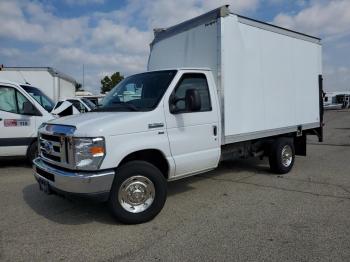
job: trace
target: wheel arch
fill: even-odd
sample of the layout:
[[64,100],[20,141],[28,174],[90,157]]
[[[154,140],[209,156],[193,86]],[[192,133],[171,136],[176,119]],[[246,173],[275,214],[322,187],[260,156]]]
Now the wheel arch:
[[34,138],[30,139],[29,143],[28,143],[26,151],[26,155],[24,155],[28,158],[30,152],[29,152],[31,147],[33,144],[38,142],[38,137],[32,137]]
[[163,153],[158,149],[145,149],[141,150],[135,151],[127,155],[119,162],[118,167],[119,167],[126,163],[131,161],[138,160],[145,161],[152,164],[158,168],[167,180],[169,177],[170,169],[170,165],[167,159]]

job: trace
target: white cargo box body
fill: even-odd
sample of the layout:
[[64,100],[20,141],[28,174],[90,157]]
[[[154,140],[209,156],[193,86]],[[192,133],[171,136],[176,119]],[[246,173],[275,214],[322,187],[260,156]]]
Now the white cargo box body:
[[5,79],[22,84],[28,83],[35,87],[36,87],[43,91],[46,95],[56,102],[61,99],[68,97],[75,97],[75,86],[77,82],[71,77],[54,69],[50,67],[5,67],[0,69],[0,74],[1,78]]
[[159,70],[169,68],[209,68],[213,72],[217,87],[221,105],[223,138],[221,143],[225,144],[296,131],[301,126],[303,130],[320,127],[319,77],[322,73],[321,48],[320,39],[278,27],[230,13],[228,8],[225,6],[204,15],[167,29],[155,33],[155,38],[151,45],[151,51],[147,70]]

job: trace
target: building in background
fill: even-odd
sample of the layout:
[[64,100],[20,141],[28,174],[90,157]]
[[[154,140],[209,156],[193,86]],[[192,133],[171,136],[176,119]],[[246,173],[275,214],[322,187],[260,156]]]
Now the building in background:
[[61,99],[75,96],[75,89],[77,82],[74,78],[51,67],[0,67],[0,78],[23,84],[29,84],[36,87],[40,89],[48,96],[56,102]]
[[338,92],[326,92],[323,99],[324,101],[324,105],[325,109],[333,109],[350,108],[350,91],[340,91]]

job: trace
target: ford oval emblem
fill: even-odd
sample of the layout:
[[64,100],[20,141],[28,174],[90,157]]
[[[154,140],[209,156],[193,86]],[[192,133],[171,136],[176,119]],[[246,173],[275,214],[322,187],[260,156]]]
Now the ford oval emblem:
[[43,144],[43,149],[47,154],[51,154],[53,151],[53,147],[52,143],[48,141],[44,141]]

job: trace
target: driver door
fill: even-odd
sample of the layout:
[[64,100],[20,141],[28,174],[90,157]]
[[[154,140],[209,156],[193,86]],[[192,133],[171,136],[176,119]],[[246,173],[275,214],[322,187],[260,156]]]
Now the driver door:
[[186,105],[184,99],[176,102],[177,113],[171,113],[169,108],[173,106],[171,98],[165,105],[167,132],[169,140],[171,152],[176,166],[175,176],[184,176],[201,172],[215,168],[218,164],[220,153],[220,148],[218,136],[218,109],[216,101],[212,99],[214,90],[210,90],[206,75],[202,73],[184,73],[179,80],[170,97],[184,98],[187,90],[196,88],[199,92],[201,100],[201,107],[197,112],[192,112],[186,109]]

